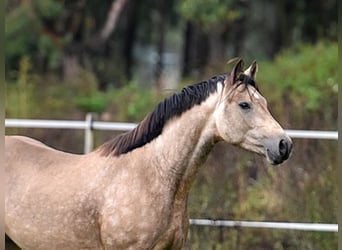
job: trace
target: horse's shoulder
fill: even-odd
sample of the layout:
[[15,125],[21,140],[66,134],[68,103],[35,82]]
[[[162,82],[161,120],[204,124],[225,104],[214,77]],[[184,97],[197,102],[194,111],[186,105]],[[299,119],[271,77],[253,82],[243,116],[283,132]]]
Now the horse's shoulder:
[[71,166],[76,166],[80,159],[80,155],[60,151],[50,147],[39,141],[28,137],[20,136],[9,136],[5,138],[6,156],[6,171],[9,173],[14,171],[15,174],[22,173],[27,173],[27,171],[39,171],[51,169],[67,169]]

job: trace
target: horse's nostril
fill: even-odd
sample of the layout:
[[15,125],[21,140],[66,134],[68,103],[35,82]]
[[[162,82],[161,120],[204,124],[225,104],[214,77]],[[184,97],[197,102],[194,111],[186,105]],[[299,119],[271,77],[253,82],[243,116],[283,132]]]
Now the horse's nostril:
[[287,142],[283,139],[281,139],[279,143],[279,152],[281,156],[282,157],[284,158],[288,156],[289,152],[289,147]]

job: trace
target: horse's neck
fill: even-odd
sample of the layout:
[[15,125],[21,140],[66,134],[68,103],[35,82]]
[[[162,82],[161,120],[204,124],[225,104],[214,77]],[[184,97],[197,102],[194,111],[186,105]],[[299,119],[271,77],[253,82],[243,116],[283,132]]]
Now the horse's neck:
[[204,162],[213,146],[216,141],[215,136],[215,124],[213,120],[213,113],[217,99],[215,93],[199,106],[195,106],[178,117],[170,121],[163,130],[162,134],[152,143],[155,158],[152,162],[158,163],[155,166],[167,182],[176,188],[175,192],[180,192],[186,197],[192,182],[199,168]]

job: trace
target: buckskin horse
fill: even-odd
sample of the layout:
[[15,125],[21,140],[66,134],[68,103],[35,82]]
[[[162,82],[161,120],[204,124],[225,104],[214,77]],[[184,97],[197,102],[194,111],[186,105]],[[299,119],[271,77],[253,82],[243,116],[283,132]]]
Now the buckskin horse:
[[265,98],[259,93],[255,78],[258,65],[254,62],[244,72],[241,58],[229,73],[218,75],[208,80],[186,87],[162,101],[131,131],[118,136],[102,145],[89,154],[79,155],[62,152],[51,148],[31,138],[19,136],[7,136],[5,141],[6,151],[6,168],[5,229],[8,236],[21,248],[34,250],[45,249],[181,249],[185,241],[188,229],[187,200],[189,190],[198,170],[215,144],[221,140],[265,156],[270,164],[280,164],[289,157],[292,149],[291,140],[269,112]]

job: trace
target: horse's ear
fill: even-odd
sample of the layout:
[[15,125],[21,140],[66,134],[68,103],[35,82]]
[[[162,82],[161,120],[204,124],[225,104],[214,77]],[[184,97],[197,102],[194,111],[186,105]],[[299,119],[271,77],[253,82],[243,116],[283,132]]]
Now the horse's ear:
[[258,66],[256,62],[257,61],[253,61],[253,62],[244,72],[244,74],[249,76],[254,80],[256,79],[256,75],[258,70]]
[[240,75],[243,71],[243,67],[244,63],[242,59],[239,59],[235,66],[234,67],[232,71],[232,74],[234,81],[233,83],[235,83],[238,79]]
[[243,64],[244,64],[242,59],[238,57],[237,62],[231,71],[228,75],[228,81],[232,86],[239,78],[239,77],[243,71]]

